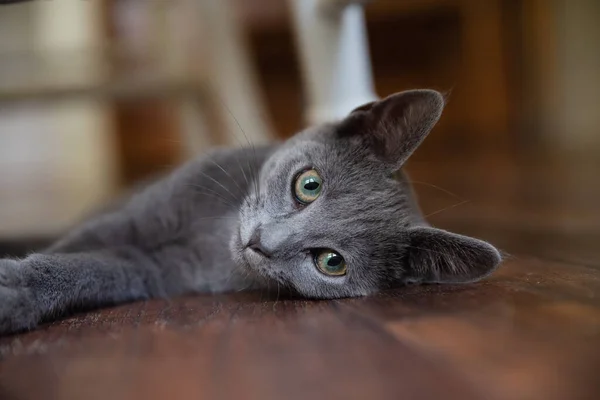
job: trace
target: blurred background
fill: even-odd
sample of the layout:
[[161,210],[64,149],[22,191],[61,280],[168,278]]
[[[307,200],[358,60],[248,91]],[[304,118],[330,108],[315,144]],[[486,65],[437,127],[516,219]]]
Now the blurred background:
[[[215,145],[240,145],[288,138],[310,122],[310,74],[302,60],[299,35],[304,23],[293,6],[314,0],[3,0],[0,4],[0,237],[0,252],[15,254],[50,239],[72,226],[77,220],[134,183],[175,167],[186,159]],[[372,71],[375,93],[381,97],[403,90],[423,87],[452,92],[442,121],[407,165],[424,208],[435,224],[488,238],[510,252],[527,251],[558,258],[586,258],[590,243],[598,243],[600,222],[598,210],[600,137],[600,2],[593,0],[376,0],[359,2],[368,41],[366,62]]]

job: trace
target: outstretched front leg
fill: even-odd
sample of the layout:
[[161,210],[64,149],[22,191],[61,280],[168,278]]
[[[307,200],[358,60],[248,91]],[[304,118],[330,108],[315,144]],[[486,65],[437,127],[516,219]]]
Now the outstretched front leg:
[[0,259],[0,333],[9,333],[33,328],[41,322],[76,308],[92,309],[102,306],[173,294],[174,285],[162,276],[160,270],[149,257],[133,246],[82,253],[54,254],[35,254],[21,260]]

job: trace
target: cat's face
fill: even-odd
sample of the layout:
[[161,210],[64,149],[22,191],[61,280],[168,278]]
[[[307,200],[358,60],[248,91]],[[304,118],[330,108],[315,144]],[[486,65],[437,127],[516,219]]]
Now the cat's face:
[[232,252],[237,263],[264,278],[311,298],[331,298],[366,295],[381,289],[408,282],[453,282],[477,280],[495,268],[500,259],[497,251],[485,242],[418,225],[420,216],[405,186],[392,176],[423,139],[438,119],[443,105],[443,98],[434,91],[410,91],[395,95],[376,103],[363,106],[339,123],[321,126],[304,131],[285,143],[267,160],[240,211],[240,225],[232,241]]

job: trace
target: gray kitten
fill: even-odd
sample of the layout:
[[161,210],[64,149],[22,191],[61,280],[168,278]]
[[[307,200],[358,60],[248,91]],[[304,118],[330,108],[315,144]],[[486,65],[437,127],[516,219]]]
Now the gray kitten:
[[283,144],[254,149],[218,150],[185,165],[164,179],[146,188],[116,208],[86,222],[45,251],[20,260],[0,259],[0,333],[7,333],[27,329],[77,309],[89,309],[143,299],[171,296],[192,292],[212,293],[253,288],[283,288],[303,297],[325,299],[364,295],[408,283],[459,283],[476,281],[490,274],[501,261],[499,252],[486,242],[433,228],[427,225],[415,202],[410,185],[400,168],[437,122],[444,106],[444,98],[437,92],[428,89],[402,92],[358,108],[342,121],[306,129]]

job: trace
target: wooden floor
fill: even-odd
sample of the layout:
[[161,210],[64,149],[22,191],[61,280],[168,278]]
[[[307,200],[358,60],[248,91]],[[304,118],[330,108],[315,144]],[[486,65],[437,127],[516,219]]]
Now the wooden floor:
[[426,212],[437,225],[489,239],[502,248],[508,258],[499,271],[483,283],[461,286],[425,286],[400,289],[365,298],[330,301],[304,301],[268,298],[259,293],[187,297],[173,300],[138,303],[76,316],[26,334],[0,339],[0,399],[462,399],[600,399],[600,211],[598,169],[592,166],[541,162],[520,163],[514,160],[504,164],[489,160],[477,164],[460,161],[439,166],[417,161],[410,167]]

